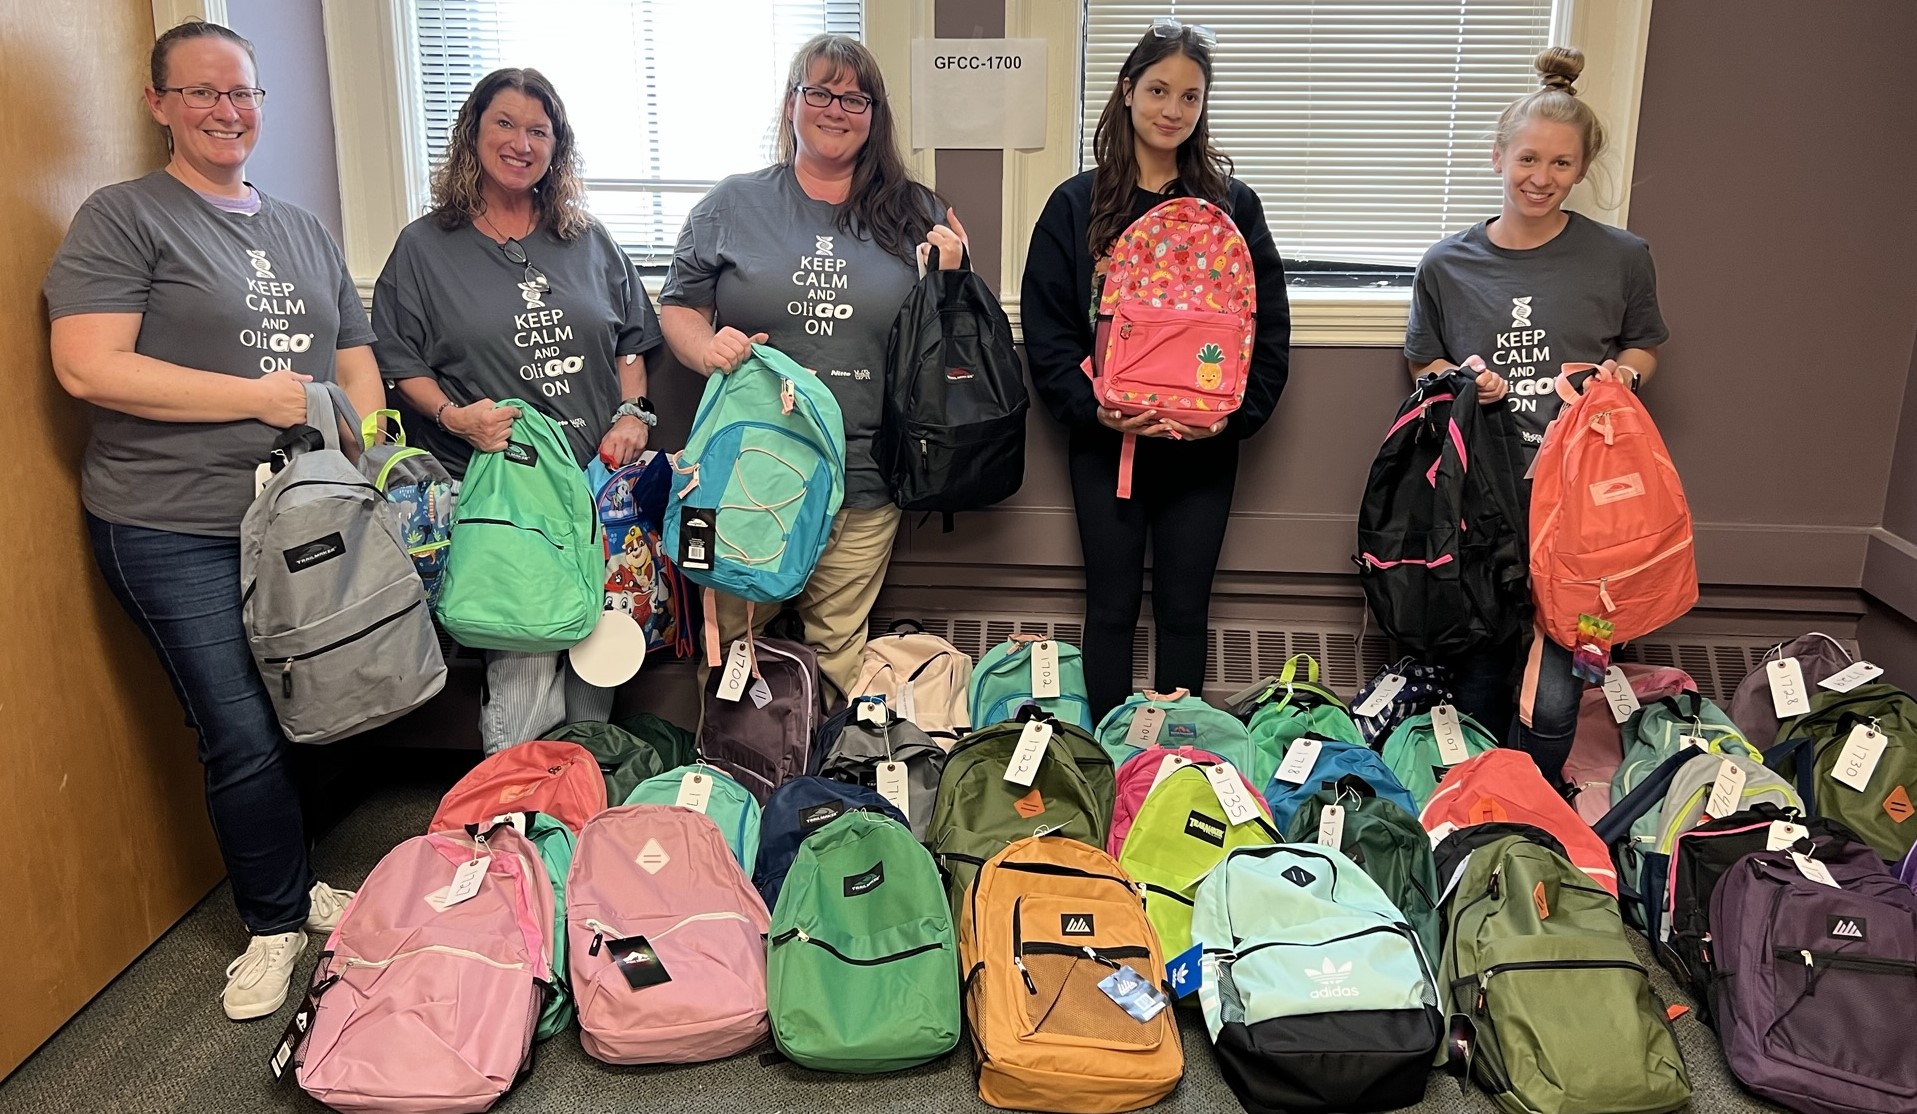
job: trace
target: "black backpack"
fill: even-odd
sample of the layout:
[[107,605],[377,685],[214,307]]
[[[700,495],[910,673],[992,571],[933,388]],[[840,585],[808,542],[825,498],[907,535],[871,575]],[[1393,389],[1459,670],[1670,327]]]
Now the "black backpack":
[[1359,513],[1357,566],[1369,606],[1383,630],[1406,652],[1421,658],[1447,657],[1509,641],[1529,627],[1527,507],[1519,492],[1524,466],[1520,442],[1505,408],[1479,406],[1474,379],[1454,371],[1425,376],[1402,406],[1373,463]]
[[888,341],[888,376],[882,426],[874,450],[898,506],[907,511],[940,512],[949,515],[998,503],[1018,491],[1024,476],[1026,412],[1030,406],[1008,319],[982,279],[969,268],[969,251],[957,270],[939,271],[934,248],[931,268],[904,301]]

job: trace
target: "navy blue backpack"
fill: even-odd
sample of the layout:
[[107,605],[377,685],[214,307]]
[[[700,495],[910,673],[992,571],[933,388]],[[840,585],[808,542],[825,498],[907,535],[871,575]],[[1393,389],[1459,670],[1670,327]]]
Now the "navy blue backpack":
[[769,909],[775,908],[781,887],[805,837],[847,811],[862,809],[879,813],[909,828],[910,824],[901,812],[873,789],[817,776],[803,776],[786,781],[769,796],[761,814],[760,847],[752,879]]

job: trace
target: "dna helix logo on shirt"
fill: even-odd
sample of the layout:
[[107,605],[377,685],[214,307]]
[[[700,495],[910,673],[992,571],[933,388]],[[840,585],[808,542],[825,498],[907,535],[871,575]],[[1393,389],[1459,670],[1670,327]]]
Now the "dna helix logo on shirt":
[[244,304],[248,310],[262,315],[258,326],[241,329],[240,340],[243,346],[262,352],[258,365],[261,374],[296,370],[292,356],[310,351],[314,333],[295,331],[295,319],[304,317],[307,311],[304,299],[298,296],[296,284],[277,277],[273,263],[264,250],[247,249],[246,256],[253,273],[245,281]]

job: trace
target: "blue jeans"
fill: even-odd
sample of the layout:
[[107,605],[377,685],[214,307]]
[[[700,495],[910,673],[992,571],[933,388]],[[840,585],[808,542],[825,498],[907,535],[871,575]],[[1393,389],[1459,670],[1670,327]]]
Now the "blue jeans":
[[[1552,786],[1561,785],[1563,766],[1573,746],[1579,706],[1585,684],[1571,672],[1572,653],[1544,636],[1533,634],[1531,643],[1522,638],[1499,647],[1439,663],[1450,669],[1458,707],[1493,733],[1500,733],[1504,744],[1526,751]],[[1528,694],[1526,673],[1532,653],[1538,657],[1535,682]],[[1525,723],[1527,695],[1529,725]]]
[[305,922],[313,883],[298,796],[290,769],[285,738],[249,650],[242,623],[238,539],[195,536],[109,523],[88,513],[87,524],[97,562],[113,594],[154,647],[198,739],[209,813],[242,922],[256,936],[294,931]]

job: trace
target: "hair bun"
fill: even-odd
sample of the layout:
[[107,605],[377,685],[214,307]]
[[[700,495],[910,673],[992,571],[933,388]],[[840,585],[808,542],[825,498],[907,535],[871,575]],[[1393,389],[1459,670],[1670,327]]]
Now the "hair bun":
[[1555,46],[1546,48],[1535,57],[1534,66],[1542,86],[1547,89],[1561,90],[1569,95],[1576,95],[1574,84],[1581,74],[1584,67],[1584,57],[1580,51],[1574,48]]

